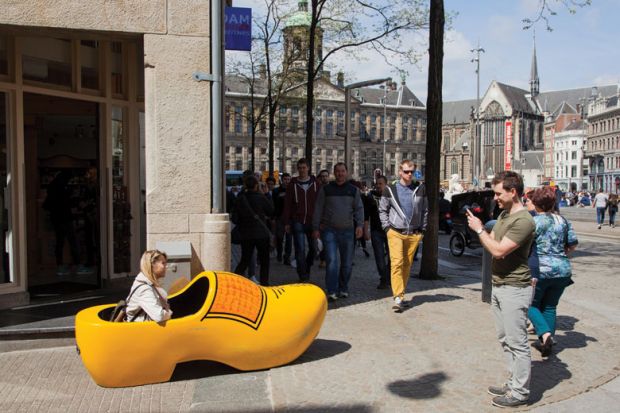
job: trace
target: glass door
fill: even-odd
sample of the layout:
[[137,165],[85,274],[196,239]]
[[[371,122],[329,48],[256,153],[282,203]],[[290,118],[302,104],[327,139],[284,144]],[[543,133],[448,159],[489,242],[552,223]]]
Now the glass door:
[[13,279],[10,262],[10,257],[12,249],[12,232],[10,208],[10,192],[9,188],[10,176],[9,152],[8,115],[7,93],[0,91],[0,283],[11,283]]

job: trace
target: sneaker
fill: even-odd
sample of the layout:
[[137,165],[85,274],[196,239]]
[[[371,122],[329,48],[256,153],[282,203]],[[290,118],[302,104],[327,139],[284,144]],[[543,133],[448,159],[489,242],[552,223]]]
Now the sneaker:
[[601,229],[601,225],[598,225],[598,229],[600,230]]
[[65,276],[70,275],[70,271],[68,266],[62,265],[58,267],[56,273],[57,276]]
[[395,297],[394,299],[394,303],[392,307],[393,311],[398,313],[402,312],[403,308],[404,308],[403,301],[400,297]]
[[349,297],[349,293],[347,292],[340,292],[338,295],[339,298],[347,298]]
[[509,387],[505,384],[502,386],[489,386],[487,390],[488,393],[494,396],[502,396],[509,392]]
[[91,274],[94,272],[92,267],[84,266],[82,265],[78,267],[77,272],[78,275],[84,275]]
[[294,268],[296,268],[296,260],[294,259],[290,262],[290,266]]
[[528,403],[528,399],[522,400],[518,399],[514,397],[510,394],[505,394],[503,395],[494,397],[492,401],[492,405],[499,407],[515,407],[525,405]]
[[335,294],[329,294],[328,297],[327,296],[329,302],[334,302],[338,300],[338,296]]

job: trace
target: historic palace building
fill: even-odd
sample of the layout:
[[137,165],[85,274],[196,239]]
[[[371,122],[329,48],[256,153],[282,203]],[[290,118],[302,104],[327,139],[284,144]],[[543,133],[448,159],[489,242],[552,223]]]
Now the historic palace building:
[[[406,85],[404,77],[400,83],[389,82],[381,87],[351,89],[351,119],[345,119],[345,103],[344,76],[341,72],[333,80],[328,71],[323,71],[323,76],[315,82],[313,134],[313,157],[312,174],[324,169],[331,171],[335,163],[344,161],[345,122],[350,122],[352,141],[351,175],[360,180],[371,181],[374,169],[380,168],[389,178],[397,176],[400,160],[411,159],[423,175],[425,167],[426,110],[422,103]],[[230,170],[245,170],[251,167],[252,147],[251,137],[252,125],[251,118],[252,96],[256,107],[260,105],[267,93],[265,73],[262,69],[253,81],[255,93],[251,94],[247,77],[230,75],[226,76],[225,113],[225,169]],[[306,133],[308,126],[305,115],[305,85],[292,86],[280,100],[276,113],[274,140],[274,170],[292,173],[296,172],[295,162],[305,154]],[[305,50],[309,27],[309,18],[305,2],[300,2],[300,10],[287,19],[286,26],[283,30],[285,61],[295,69],[305,72],[307,54]],[[268,171],[268,123],[266,118],[260,122],[253,151],[255,171]],[[317,39],[317,55],[321,53],[322,39]]]

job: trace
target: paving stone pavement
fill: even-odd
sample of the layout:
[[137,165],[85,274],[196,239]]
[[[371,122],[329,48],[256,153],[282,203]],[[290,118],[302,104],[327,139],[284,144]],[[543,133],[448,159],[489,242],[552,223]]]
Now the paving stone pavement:
[[[501,383],[507,371],[496,339],[489,305],[480,301],[481,285],[474,271],[481,265],[476,257],[451,258],[441,249],[441,259],[453,265],[439,266],[444,280],[424,281],[414,278],[409,283],[409,296],[413,307],[399,315],[391,312],[389,292],[375,289],[378,281],[373,258],[365,258],[357,248],[350,297],[331,304],[322,331],[307,352],[290,365],[258,372],[238,372],[228,367],[208,362],[185,363],[176,369],[172,382],[126,389],[102,389],[92,382],[73,347],[0,353],[0,371],[9,373],[0,377],[0,411],[139,412],[406,412],[416,411],[467,412],[493,411],[486,389],[488,385]],[[560,304],[554,356],[545,361],[533,350],[531,404],[523,409],[543,412],[571,410],[573,398],[591,413],[611,410],[609,403],[588,403],[587,394],[609,388],[605,400],[618,400],[619,351],[620,347],[618,300],[620,289],[613,266],[620,257],[613,244],[584,242],[573,260],[575,285],[567,289]],[[271,272],[273,284],[295,282],[296,276],[293,268],[276,263],[274,258]],[[324,270],[313,267],[311,281],[323,286]]]

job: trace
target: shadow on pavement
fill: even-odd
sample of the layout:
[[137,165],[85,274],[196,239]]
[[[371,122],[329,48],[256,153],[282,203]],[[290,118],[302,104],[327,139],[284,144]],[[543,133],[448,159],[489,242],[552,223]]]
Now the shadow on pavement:
[[567,331],[573,331],[575,328],[575,324],[580,320],[572,316],[560,315],[556,317],[556,330]]
[[[170,381],[181,381],[199,379],[217,376],[223,376],[241,373],[245,373],[234,368],[218,362],[203,360],[193,361],[178,364],[175,369]],[[351,348],[350,344],[345,342],[336,340],[316,339],[306,351],[297,359],[293,361],[290,365],[296,365],[332,357],[345,352]]]
[[[302,407],[291,407],[287,406],[285,411],[295,413],[359,413],[368,413],[377,411],[369,406],[361,404],[354,405],[324,406]],[[256,410],[244,410],[245,413],[271,413],[274,411],[270,409],[260,409]],[[239,410],[222,410],[221,413],[237,413]],[[278,408],[277,411],[281,411]]]
[[400,397],[412,399],[429,399],[439,397],[441,394],[441,383],[447,380],[448,376],[443,372],[437,372],[433,373],[428,373],[410,380],[398,380],[390,383],[386,386],[390,392]]
[[351,349],[352,345],[344,341],[321,339],[316,339],[306,351],[296,360],[292,364],[294,365],[306,363],[328,358],[341,354]]
[[429,294],[421,295],[414,295],[409,302],[411,307],[405,308],[404,311],[407,311],[413,308],[418,307],[424,304],[429,303],[442,302],[458,300],[462,300],[464,298],[459,296],[439,293],[430,295]]
[[545,392],[555,387],[563,381],[572,378],[572,373],[568,370],[568,365],[559,358],[553,355],[549,359],[540,361],[532,361],[532,371],[530,387],[530,403],[535,403],[541,400]]

